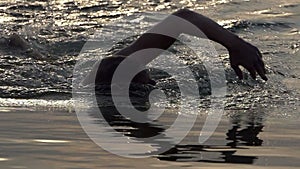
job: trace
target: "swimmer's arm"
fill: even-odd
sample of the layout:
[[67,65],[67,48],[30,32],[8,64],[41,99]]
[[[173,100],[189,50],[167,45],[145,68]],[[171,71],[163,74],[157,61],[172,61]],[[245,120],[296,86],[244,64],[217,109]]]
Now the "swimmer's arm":
[[[129,46],[123,49],[116,54],[118,54],[127,56],[139,50],[149,48],[154,48],[167,49],[175,42],[179,35],[183,33],[203,38],[207,38],[221,44],[227,48],[227,49],[233,46],[234,43],[240,39],[239,37],[227,30],[222,27],[212,20],[202,15],[186,9],[181,9],[170,16],[155,26],[144,34],[138,39],[133,43]],[[196,31],[192,26],[197,29]],[[190,24],[187,23],[190,22]]]
[[[252,78],[256,79],[257,72],[263,80],[268,80],[266,76],[266,71],[264,63],[262,59],[262,55],[258,48],[238,37],[238,36],[224,28],[212,20],[204,16],[199,14],[192,11],[184,9],[174,13],[173,15],[181,17],[185,19],[198,27],[205,34],[207,38],[220,44],[227,48],[229,52],[231,66],[240,79],[244,78],[243,77],[243,73],[239,67],[239,64],[249,71]],[[185,29],[184,33],[200,37],[198,33],[194,34],[194,31],[189,31],[192,29]],[[180,28],[183,29],[185,28]]]
[[[128,56],[135,52],[143,49],[152,48],[159,48],[165,50],[169,48],[176,40],[179,35],[183,33],[195,36],[202,38],[207,38],[220,44],[227,48],[229,52],[231,65],[240,79],[244,78],[241,69],[240,71],[239,64],[246,68],[254,79],[256,78],[256,72],[266,81],[265,70],[264,64],[262,60],[262,56],[259,50],[254,46],[238,37],[238,36],[225,29],[212,20],[202,15],[187,9],[181,9],[170,16],[139,37],[136,41],[129,46],[123,49],[115,54],[121,55]],[[152,53],[147,56],[141,56],[139,60],[141,63],[145,65],[150,62],[158,56],[161,52],[155,52],[157,53]],[[194,25],[196,29],[191,28],[190,25]],[[182,18],[182,19],[175,18],[177,17]]]

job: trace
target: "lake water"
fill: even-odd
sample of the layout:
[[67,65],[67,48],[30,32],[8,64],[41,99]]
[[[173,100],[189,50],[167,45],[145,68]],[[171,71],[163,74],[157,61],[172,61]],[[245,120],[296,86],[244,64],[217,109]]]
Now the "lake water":
[[[300,167],[299,158],[299,120],[300,72],[299,68],[300,54],[300,2],[296,0],[214,0],[192,1],[185,0],[155,1],[66,1],[10,1],[0,1],[0,107],[0,123],[1,127],[0,138],[0,168],[141,168],[197,168],[201,167],[212,168],[252,168],[252,164],[257,168],[296,168]],[[93,34],[101,32],[101,37],[109,38],[110,42],[114,42],[112,47],[106,47],[104,42],[99,42],[96,51],[99,55],[124,47],[139,35],[168,14],[182,7],[187,7],[211,18],[256,46],[261,50],[267,69],[269,81],[253,80],[246,74],[245,81],[238,81],[228,62],[228,55],[226,50],[218,44],[214,44],[224,66],[227,83],[227,93],[224,102],[224,114],[214,135],[203,145],[196,142],[201,128],[207,115],[206,111],[200,112],[194,127],[185,140],[166,153],[141,160],[119,157],[103,150],[90,140],[81,128],[75,113],[72,99],[72,81],[74,65],[88,56],[84,71],[88,71],[96,56],[84,55],[83,48],[89,50],[87,43]],[[168,50],[188,64],[193,64],[192,70],[203,72],[197,77],[201,97],[199,100],[201,108],[208,109],[210,97],[210,87],[200,58],[195,58],[184,45],[177,43]],[[7,46],[5,41],[10,33],[17,33],[26,39],[48,59],[42,60],[29,57],[24,51]],[[152,70],[151,75],[158,81],[158,87],[173,90],[178,89],[170,77]],[[168,124],[178,115],[176,109],[171,108],[162,120]],[[131,125],[123,125],[117,126],[129,133],[128,137],[139,137],[130,129]],[[150,132],[162,131],[159,128],[146,130]]]

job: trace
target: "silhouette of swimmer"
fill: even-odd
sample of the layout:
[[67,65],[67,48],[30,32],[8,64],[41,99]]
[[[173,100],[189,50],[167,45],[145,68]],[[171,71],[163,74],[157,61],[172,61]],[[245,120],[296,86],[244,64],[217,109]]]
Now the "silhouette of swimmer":
[[[239,78],[239,79],[243,79],[243,74],[239,66],[242,66],[249,71],[252,78],[256,79],[257,73],[262,79],[267,80],[265,66],[260,52],[258,48],[240,38],[231,32],[225,29],[209,18],[187,9],[180,9],[145,33],[140,36],[135,42],[115,53],[115,56],[103,59],[100,64],[95,64],[90,75],[82,82],[83,85],[90,84],[94,82],[97,84],[110,83],[112,78],[113,73],[118,66],[125,57],[129,56],[135,52],[145,49],[153,48],[157,48],[165,50],[169,48],[177,39],[173,37],[178,37],[182,33],[203,38],[203,34],[201,35],[193,30],[188,29],[184,23],[178,23],[173,21],[174,17],[178,17],[194,25],[204,33],[207,38],[224,46],[228,50],[230,57],[229,57],[231,66]],[[136,83],[147,84],[154,84],[155,81],[151,80],[146,70],[137,75],[132,81]],[[157,57],[161,53],[154,53],[150,56],[140,56],[135,58],[135,62],[136,66],[143,66],[147,64]],[[92,73],[96,73],[96,80],[90,77]],[[166,36],[170,34],[171,31],[172,37]]]
[[[99,68],[97,69],[96,78],[96,82],[100,82],[102,84],[110,84],[111,82],[111,80],[116,69],[119,65],[126,57],[122,56],[115,56],[113,57],[108,57],[104,59],[100,62]],[[136,75],[133,79],[132,82],[136,83],[145,84],[150,84],[154,85],[156,84],[154,80],[151,79],[149,75],[148,70],[144,69]],[[130,60],[130,62],[129,64],[134,67],[139,67],[142,65],[138,63],[138,62],[134,60]]]
[[25,52],[27,56],[37,59],[45,59],[46,57],[37,50],[32,47],[32,45],[23,38],[17,34],[14,33],[9,36],[9,38],[1,40],[4,41],[1,43],[5,43],[8,44],[6,45],[15,49],[19,49]]

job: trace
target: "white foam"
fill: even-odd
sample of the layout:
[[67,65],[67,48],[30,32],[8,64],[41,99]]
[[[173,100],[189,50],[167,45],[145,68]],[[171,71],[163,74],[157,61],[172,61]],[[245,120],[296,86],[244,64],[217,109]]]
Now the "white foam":
[[[59,108],[63,109],[72,110],[74,109],[73,102],[73,100],[51,100],[33,99],[18,99],[4,98],[0,98],[0,107],[5,107],[30,108]],[[8,112],[10,111],[9,108],[1,108],[0,112]]]

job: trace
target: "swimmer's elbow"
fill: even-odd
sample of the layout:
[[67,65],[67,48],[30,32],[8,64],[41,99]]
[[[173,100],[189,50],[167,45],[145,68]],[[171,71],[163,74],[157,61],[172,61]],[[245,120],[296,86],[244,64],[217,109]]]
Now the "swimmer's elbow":
[[194,12],[186,8],[182,8],[184,9],[179,9],[179,10],[173,13],[173,15],[180,16],[180,17],[185,16],[189,16],[193,14]]

